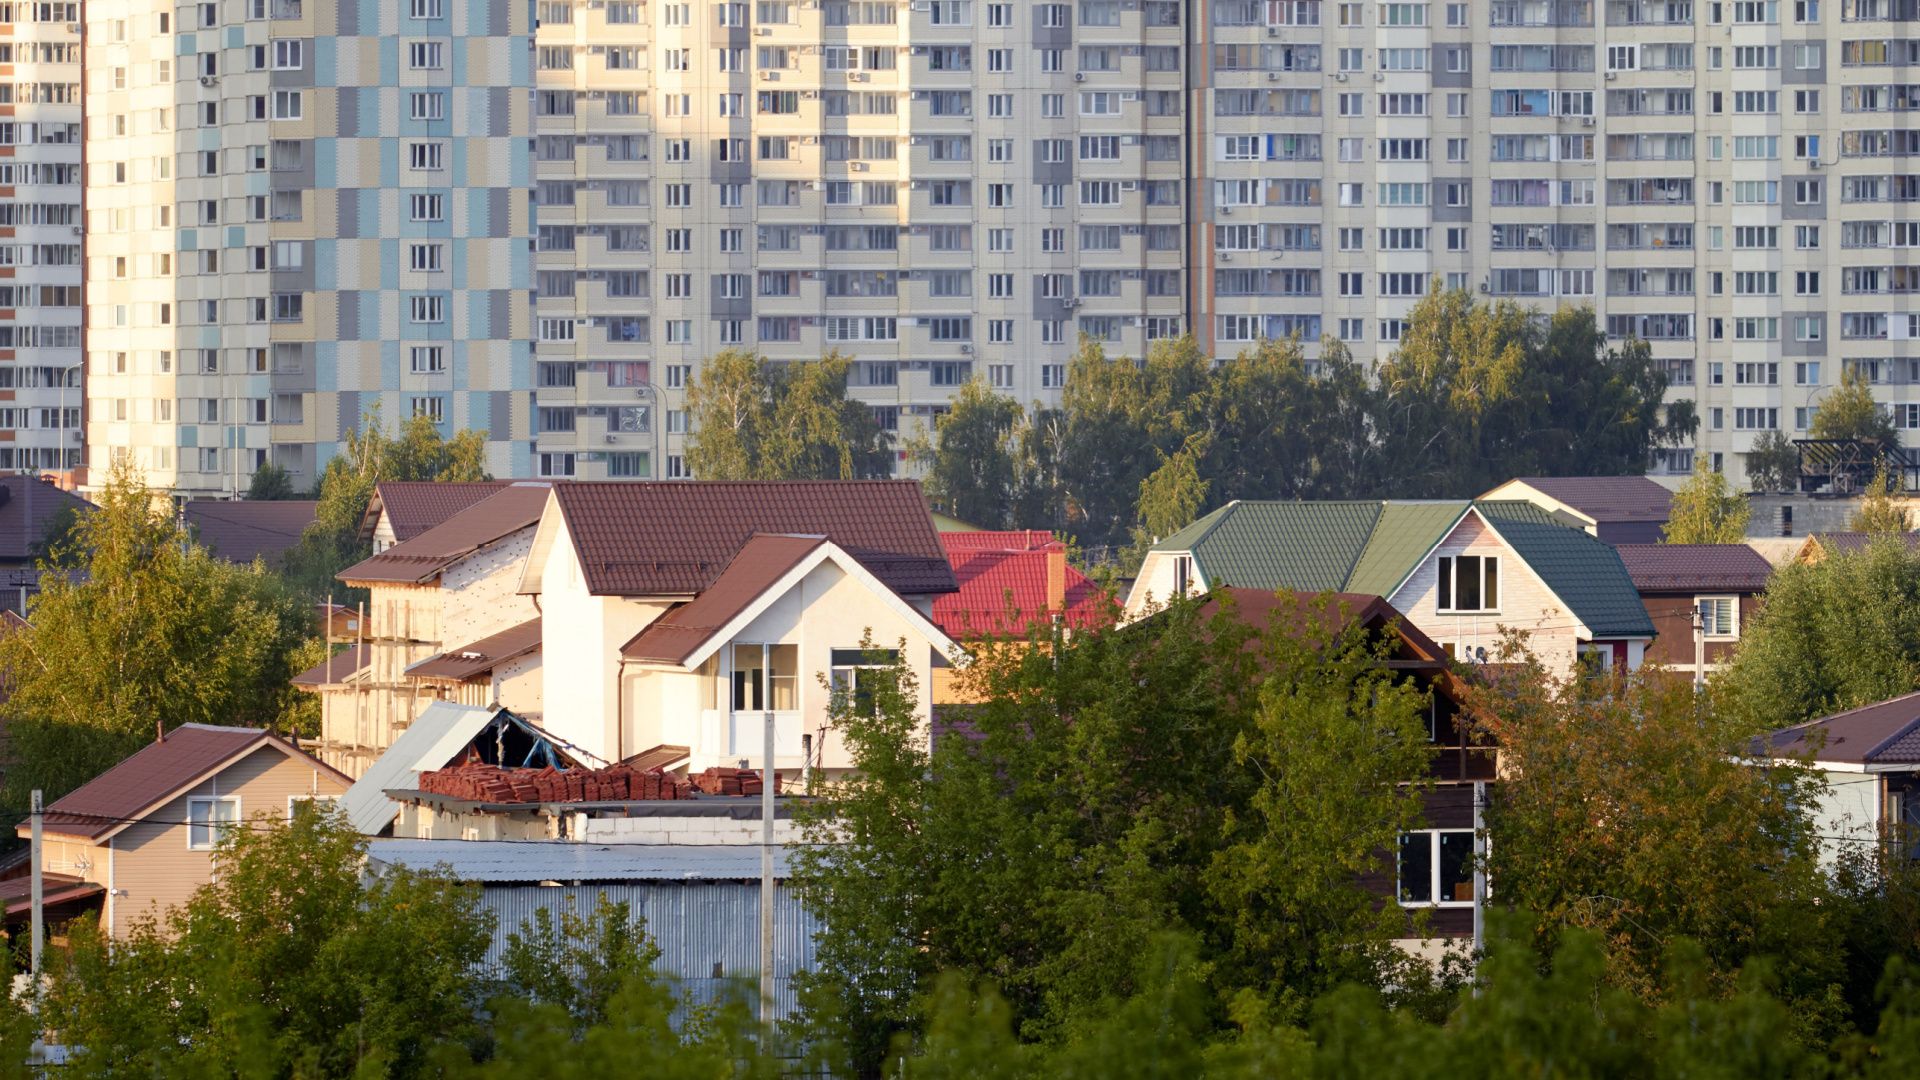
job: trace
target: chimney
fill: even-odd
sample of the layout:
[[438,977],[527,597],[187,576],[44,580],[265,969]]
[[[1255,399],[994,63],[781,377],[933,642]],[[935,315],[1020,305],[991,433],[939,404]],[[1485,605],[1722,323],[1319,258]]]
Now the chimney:
[[1046,568],[1046,604],[1048,612],[1062,612],[1065,608],[1067,557],[1065,545],[1056,543],[1049,545],[1045,550]]

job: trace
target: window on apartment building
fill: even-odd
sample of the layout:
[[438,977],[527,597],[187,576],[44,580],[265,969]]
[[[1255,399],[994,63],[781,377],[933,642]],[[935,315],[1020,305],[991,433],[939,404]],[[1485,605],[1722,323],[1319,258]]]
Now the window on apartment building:
[[1739,638],[1738,599],[1733,596],[1701,596],[1694,599],[1695,610],[1699,614],[1702,627],[1707,638],[1725,640]]
[[1437,609],[1442,612],[1497,612],[1499,608],[1499,558],[1495,556],[1456,555],[1437,558],[1438,580]]
[[301,120],[304,115],[304,99],[303,92],[298,90],[276,90],[273,95],[273,120]]
[[412,194],[410,198],[410,219],[417,222],[436,222],[444,219],[445,196],[441,194]]
[[304,293],[275,293],[273,297],[273,317],[275,321],[289,322],[302,320],[304,313]]
[[272,66],[274,70],[297,70],[303,67],[305,43],[303,39],[280,39],[272,41]]
[[421,121],[434,121],[446,119],[446,96],[444,92],[432,91],[418,91],[408,93],[410,119]]
[[441,373],[446,370],[446,347],[439,345],[411,346],[409,350],[410,362],[410,370],[414,373],[424,374]]
[[240,821],[241,802],[238,796],[220,797],[193,797],[188,799],[187,820],[187,845],[190,850],[210,850],[216,847],[222,833]]
[[436,424],[443,422],[445,399],[437,396],[418,396],[410,399],[410,414],[415,417],[426,417]]
[[1402,906],[1468,906],[1474,902],[1474,832],[1470,829],[1445,830],[1433,829],[1401,833],[1397,863],[1397,899]]
[[409,144],[409,164],[411,169],[418,171],[439,171],[445,169],[446,144],[438,142],[415,142]]

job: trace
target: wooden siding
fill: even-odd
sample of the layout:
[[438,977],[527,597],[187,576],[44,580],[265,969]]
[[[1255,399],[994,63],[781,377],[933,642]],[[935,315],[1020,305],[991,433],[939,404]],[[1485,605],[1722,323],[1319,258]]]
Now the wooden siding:
[[[1658,635],[1647,648],[1646,661],[1691,672],[1695,661],[1692,616],[1695,593],[1670,595],[1643,595],[1643,602]],[[1709,639],[1706,644],[1706,661],[1710,667],[1729,662],[1738,644],[1738,639]],[[1744,636],[1758,613],[1761,598],[1757,595],[1740,595],[1739,600],[1739,631]],[[1729,594],[1701,591],[1698,596]]]

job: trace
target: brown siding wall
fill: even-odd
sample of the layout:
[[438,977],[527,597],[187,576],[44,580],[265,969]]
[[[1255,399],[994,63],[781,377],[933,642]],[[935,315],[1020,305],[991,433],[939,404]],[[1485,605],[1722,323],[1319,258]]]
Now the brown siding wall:
[[186,901],[212,874],[212,852],[188,849],[186,826],[172,823],[187,821],[188,798],[237,794],[243,819],[263,815],[276,821],[285,820],[290,796],[313,794],[337,797],[346,787],[332,774],[316,765],[293,759],[271,747],[262,747],[207,781],[150,812],[153,822],[134,824],[113,838],[114,887],[124,892],[110,903],[112,934],[122,936],[142,916],[164,917],[165,911]]
[[[1643,602],[1658,636],[1647,648],[1646,661],[1691,671],[1695,659],[1691,611],[1695,593],[1671,595],[1644,595]],[[1706,644],[1706,659],[1709,666],[1730,661],[1738,640],[1709,640]],[[1760,599],[1755,595],[1742,595],[1739,599],[1739,630],[1744,634],[1758,610]],[[1702,592],[1697,595],[1727,595]]]

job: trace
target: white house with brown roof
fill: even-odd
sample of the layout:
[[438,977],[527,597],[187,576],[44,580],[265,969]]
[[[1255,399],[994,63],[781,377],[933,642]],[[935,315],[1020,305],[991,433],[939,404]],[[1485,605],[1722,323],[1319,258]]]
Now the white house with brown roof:
[[901,657],[918,682],[923,723],[930,715],[927,690],[933,668],[957,648],[930,618],[933,597],[953,590],[953,576],[916,483],[883,481],[848,483],[563,484],[553,490],[520,586],[540,608],[547,731],[604,759],[620,760],[666,745],[686,747],[689,770],[762,760],[766,713],[774,714],[777,769],[843,769],[852,763],[827,718],[833,687],[857,694],[871,671]]
[[[262,729],[184,724],[46,808],[43,821],[43,868],[66,896],[98,896],[102,925],[115,937],[123,937],[138,918],[157,917],[187,900],[214,872],[214,850],[222,827],[258,818],[284,820],[307,802],[337,800],[352,785],[349,777],[306,754],[286,740]],[[28,822],[16,829],[21,838],[31,835]]]
[[1863,852],[1881,843],[1902,843],[1909,852],[1920,852],[1920,693],[1913,693],[1848,710],[1774,732],[1763,749],[1774,756],[1801,758],[1827,782],[1826,792],[1810,810],[1821,842],[1823,861],[1833,866],[1845,852]]

